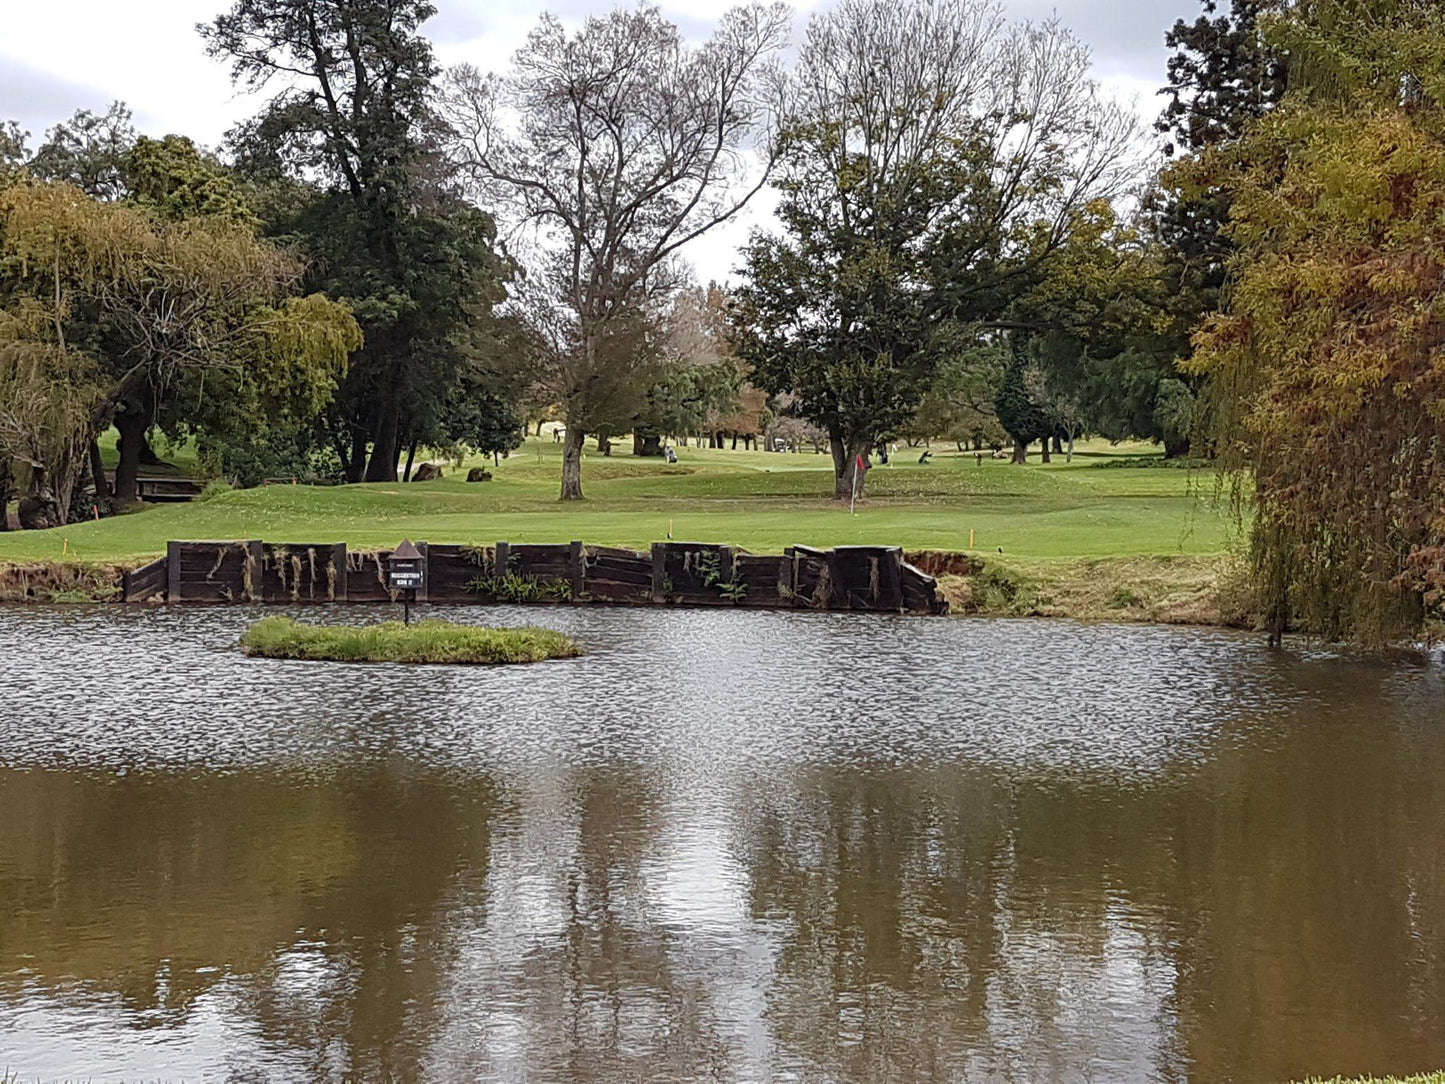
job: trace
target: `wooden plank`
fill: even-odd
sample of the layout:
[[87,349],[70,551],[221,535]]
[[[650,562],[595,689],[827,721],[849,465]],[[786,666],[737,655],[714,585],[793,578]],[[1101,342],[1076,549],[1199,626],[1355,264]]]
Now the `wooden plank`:
[[589,581],[587,593],[589,598],[607,601],[646,604],[651,600],[650,588],[641,588],[636,585]]
[[383,580],[378,580],[376,562],[379,557],[384,578],[387,552],[372,552],[357,553],[349,556],[356,556],[360,567],[353,571],[348,560],[347,581],[348,600],[369,602],[389,601],[390,597]]
[[937,579],[904,561],[900,566],[900,573],[905,599],[905,606],[911,612],[924,613],[941,616],[948,614],[949,608],[947,600],[942,597],[938,590]]
[[[246,602],[264,601],[263,564],[263,555],[264,543],[258,539],[245,542],[246,556],[243,560],[242,592]],[[248,585],[245,566],[249,562],[252,574]]]
[[608,558],[624,560],[649,560],[649,554],[635,550],[598,546],[588,546],[587,551],[588,558]]
[[586,587],[589,591],[598,583],[613,583],[651,589],[651,572],[632,572],[620,570],[612,570],[604,572],[590,572],[585,581]]
[[570,543],[568,561],[571,586],[571,597],[574,602],[580,601],[584,590],[585,569],[583,558],[583,542],[574,540]]
[[144,601],[166,590],[168,578],[168,559],[163,557],[123,574],[122,579],[122,601],[127,603]]
[[348,548],[344,541],[331,545],[330,564],[332,572],[329,580],[331,600],[344,602],[349,600],[349,577],[347,572]]
[[664,586],[666,578],[666,547],[660,543],[654,543],[651,548],[651,595],[654,602],[665,602]]
[[650,572],[651,564],[651,557],[643,555],[635,555],[627,557],[620,557],[603,555],[588,558],[587,564],[591,568],[600,568],[607,569],[612,568],[634,570],[641,569]]
[[425,541],[420,541],[414,544],[421,554],[421,564],[423,572],[421,586],[415,591],[415,602],[425,602],[429,600],[428,588],[429,574],[429,544]]
[[176,603],[181,601],[181,562],[182,544],[177,541],[170,541],[167,547],[168,579],[168,602]]

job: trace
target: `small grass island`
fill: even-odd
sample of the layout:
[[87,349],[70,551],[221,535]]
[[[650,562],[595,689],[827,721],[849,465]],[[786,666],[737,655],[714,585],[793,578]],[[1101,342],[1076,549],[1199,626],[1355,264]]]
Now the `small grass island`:
[[289,617],[275,616],[257,621],[242,637],[241,644],[247,655],[270,658],[348,662],[497,665],[538,662],[551,659],[576,657],[582,653],[580,645],[562,633],[538,627],[494,628],[463,625],[435,619],[407,625],[394,621],[365,626],[306,626]]

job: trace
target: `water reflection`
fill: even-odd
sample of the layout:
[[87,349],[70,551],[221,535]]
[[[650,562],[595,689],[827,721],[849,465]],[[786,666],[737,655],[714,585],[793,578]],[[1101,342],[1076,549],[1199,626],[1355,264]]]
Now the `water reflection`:
[[29,1079],[1131,1079],[1262,1080],[1336,1071],[1404,1071],[1445,1064],[1445,729],[1437,670],[1265,653],[1250,641],[1190,631],[719,614],[529,611],[596,646],[588,659],[526,670],[300,667],[240,660],[230,648],[245,616],[235,611],[106,615],[10,611],[1,632],[0,741],[0,1064]]

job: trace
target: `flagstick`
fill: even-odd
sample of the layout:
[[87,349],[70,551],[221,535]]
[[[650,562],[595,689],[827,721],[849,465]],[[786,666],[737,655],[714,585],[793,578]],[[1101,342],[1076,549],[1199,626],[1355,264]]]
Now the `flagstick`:
[[850,515],[856,515],[856,495],[859,470],[857,461],[855,460],[853,473],[852,486],[852,492],[850,500]]

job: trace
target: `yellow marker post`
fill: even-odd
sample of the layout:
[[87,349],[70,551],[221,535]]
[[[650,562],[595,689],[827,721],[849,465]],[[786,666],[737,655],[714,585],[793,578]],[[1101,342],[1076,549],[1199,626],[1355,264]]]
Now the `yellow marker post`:
[[69,542],[68,538],[63,538],[62,556],[65,556],[68,552]]
[[969,550],[972,551],[974,547],[975,539],[975,533],[974,529],[970,529],[969,544]]

